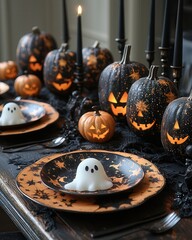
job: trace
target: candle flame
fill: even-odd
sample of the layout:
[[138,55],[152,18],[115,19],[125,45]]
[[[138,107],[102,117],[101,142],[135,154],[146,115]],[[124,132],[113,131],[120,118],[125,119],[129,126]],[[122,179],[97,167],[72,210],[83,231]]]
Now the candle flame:
[[78,15],[81,15],[82,13],[82,9],[81,5],[79,5],[77,11]]

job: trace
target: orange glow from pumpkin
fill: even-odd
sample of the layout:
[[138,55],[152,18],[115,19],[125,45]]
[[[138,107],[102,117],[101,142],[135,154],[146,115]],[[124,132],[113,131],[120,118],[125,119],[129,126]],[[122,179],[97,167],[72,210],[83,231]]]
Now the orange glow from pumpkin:
[[178,121],[176,121],[173,128],[178,130],[179,129],[180,129]]
[[138,123],[130,119],[130,121],[134,128],[140,131],[144,131],[149,129],[153,127],[156,121],[154,121],[151,123],[146,123],[144,124]]
[[174,138],[168,133],[167,132],[167,137],[170,143],[173,144],[181,145],[182,144],[186,141],[188,141],[186,140],[190,137],[188,136],[187,136],[183,138],[178,138],[174,137]]

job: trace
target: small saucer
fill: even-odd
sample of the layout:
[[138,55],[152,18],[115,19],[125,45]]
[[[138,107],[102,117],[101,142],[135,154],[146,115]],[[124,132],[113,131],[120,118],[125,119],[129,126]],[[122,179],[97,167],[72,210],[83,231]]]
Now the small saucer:
[[1,95],[5,93],[9,90],[9,85],[3,82],[0,82],[0,95]]

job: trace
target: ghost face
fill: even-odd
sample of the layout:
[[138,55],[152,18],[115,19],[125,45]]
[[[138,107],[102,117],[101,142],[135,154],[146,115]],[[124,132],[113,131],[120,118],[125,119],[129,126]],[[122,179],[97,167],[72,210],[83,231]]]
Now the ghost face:
[[65,185],[65,189],[71,190],[82,191],[90,191],[105,190],[110,188],[114,185],[113,184],[111,180],[107,175],[100,161],[94,158],[87,158],[80,163],[77,168],[76,175],[75,179],[71,182]]
[[9,103],[7,103],[3,108],[2,113],[0,119],[0,125],[4,126],[7,125],[14,125],[18,124],[25,123],[25,119],[21,111],[19,106],[15,103],[11,102]]

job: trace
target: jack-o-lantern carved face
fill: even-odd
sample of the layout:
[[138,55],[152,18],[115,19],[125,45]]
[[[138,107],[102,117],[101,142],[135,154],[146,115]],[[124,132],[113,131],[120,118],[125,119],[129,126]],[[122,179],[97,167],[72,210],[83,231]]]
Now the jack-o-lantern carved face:
[[119,97],[118,95],[117,98],[115,96],[113,92],[112,91],[109,95],[108,100],[110,104],[112,113],[116,116],[121,115],[121,116],[125,116],[126,114],[126,105],[128,97],[128,94],[129,93],[125,92],[122,94],[117,94],[121,96]]
[[6,62],[1,62],[0,65],[0,79],[13,79],[17,77],[18,71],[16,63],[12,61],[8,61]]
[[[168,131],[167,133],[167,138],[171,144],[179,145],[185,143],[189,137],[188,135],[182,137],[178,135],[178,137],[172,136]],[[178,121],[177,119],[174,125],[173,130],[176,132],[180,130],[180,127]]]
[[165,111],[162,119],[161,130],[161,141],[164,148],[166,150],[173,153],[178,155],[179,156],[185,156],[185,152],[187,145],[191,145],[192,139],[192,129],[191,125],[192,119],[192,98],[182,97],[171,102],[167,107]]
[[27,94],[29,96],[34,96],[38,94],[39,90],[39,85],[35,82],[31,82],[27,83],[27,81],[23,86],[23,92]]
[[61,73],[58,73],[56,76],[56,81],[53,81],[52,84],[55,89],[59,91],[65,91],[70,88],[71,84],[72,86],[72,81],[69,77],[69,79],[64,79]]
[[32,55],[31,57],[30,55],[29,62],[29,69],[33,71],[34,72],[43,70],[42,69],[42,65],[38,62],[37,58],[34,58],[36,57]]
[[143,101],[138,101],[137,103],[129,108],[129,122],[132,127],[139,131],[144,131],[149,130],[155,126],[156,120],[154,117],[152,109],[150,109],[150,105]]
[[104,139],[109,132],[109,128],[105,125],[102,122],[100,126],[97,125],[97,126],[93,124],[90,127],[88,133],[90,136],[90,137],[98,139]]

